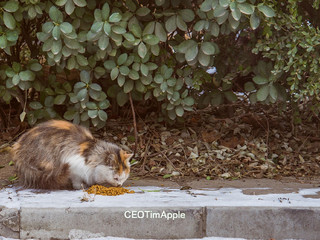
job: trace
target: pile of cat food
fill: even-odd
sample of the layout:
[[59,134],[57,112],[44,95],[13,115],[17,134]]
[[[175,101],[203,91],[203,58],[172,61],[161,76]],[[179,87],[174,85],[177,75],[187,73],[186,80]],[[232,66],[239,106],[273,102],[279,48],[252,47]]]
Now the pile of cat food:
[[92,194],[108,196],[114,196],[121,195],[127,193],[135,193],[133,192],[135,191],[131,190],[121,187],[107,187],[100,185],[93,185],[88,189],[85,191],[89,194]]

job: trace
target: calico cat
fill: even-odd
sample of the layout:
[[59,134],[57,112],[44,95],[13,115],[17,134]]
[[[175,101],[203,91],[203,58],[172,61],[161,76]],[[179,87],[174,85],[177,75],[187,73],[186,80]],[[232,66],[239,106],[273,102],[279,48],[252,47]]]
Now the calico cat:
[[69,122],[60,120],[51,120],[40,124],[23,134],[13,146],[12,151],[12,157],[17,168],[20,181],[26,187],[32,188],[53,189],[66,189],[71,187],[78,189],[96,184],[109,184],[113,186],[120,186],[125,182],[129,175],[130,171],[129,159],[133,156],[120,149],[117,145],[94,138],[87,128],[77,125],[75,125]]

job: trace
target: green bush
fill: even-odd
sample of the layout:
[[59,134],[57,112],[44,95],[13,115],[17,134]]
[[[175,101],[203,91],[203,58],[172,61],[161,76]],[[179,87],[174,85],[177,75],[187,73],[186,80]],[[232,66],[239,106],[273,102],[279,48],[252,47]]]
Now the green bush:
[[[245,92],[253,103],[258,101],[268,103],[287,99],[287,93],[294,93],[296,98],[307,95],[319,98],[318,59],[305,55],[305,51],[312,53],[319,44],[318,31],[308,20],[308,16],[302,19],[298,12],[298,1],[290,1],[286,7],[281,1],[231,0],[186,0],[127,1],[63,0],[50,1],[28,0],[0,2],[0,101],[7,103],[17,98],[22,107],[20,118],[23,122],[26,116],[30,124],[36,123],[39,119],[56,118],[62,117],[73,122],[98,127],[103,127],[108,117],[106,110],[110,107],[110,101],[124,107],[131,95],[134,101],[143,101],[155,99],[161,103],[162,113],[169,122],[181,119],[186,111],[191,111],[195,106],[204,107],[210,104],[217,105],[238,99],[235,91]],[[59,74],[71,75],[72,71],[77,72],[76,78],[59,80]],[[247,77],[243,88],[235,90],[242,77]]]

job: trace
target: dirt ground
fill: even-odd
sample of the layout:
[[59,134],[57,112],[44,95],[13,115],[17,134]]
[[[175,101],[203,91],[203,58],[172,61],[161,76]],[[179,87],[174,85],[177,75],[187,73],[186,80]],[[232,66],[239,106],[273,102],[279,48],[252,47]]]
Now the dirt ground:
[[[138,177],[134,174],[125,182],[124,187],[137,186],[154,186],[176,188],[185,190],[188,189],[198,189],[213,188],[217,189],[222,188],[240,188],[244,189],[243,194],[256,195],[274,193],[288,193],[297,191],[304,188],[320,188],[320,177],[314,177],[313,179],[307,178],[299,178],[287,177],[280,180],[270,179],[253,179],[229,180],[225,179],[207,180],[202,178],[188,177],[178,177],[170,179],[165,179],[162,177],[148,177],[144,178]],[[18,184],[18,180],[16,180],[16,170],[14,166],[10,164],[10,156],[7,151],[0,153],[0,189],[11,184]],[[319,190],[318,195],[306,196],[304,197],[320,198],[320,192]]]
[[[201,188],[239,187],[246,188],[271,186],[276,191],[283,191],[287,188],[296,189],[303,187],[320,187],[320,122],[312,121],[296,126],[286,113],[280,114],[272,109],[265,109],[265,106],[256,106],[253,110],[251,106],[235,106],[233,110],[233,116],[226,116],[226,111],[222,108],[217,110],[207,109],[186,114],[184,123],[171,126],[159,121],[155,115],[142,118],[138,117],[137,124],[138,135],[134,134],[132,120],[130,116],[115,119],[109,118],[106,128],[93,132],[94,136],[117,144],[128,151],[137,151],[131,162],[131,175],[127,184],[146,184],[159,185],[163,184],[167,186]],[[27,126],[17,118],[12,120],[9,126],[2,128],[0,123],[0,188],[18,181],[14,165],[11,161],[6,146],[12,145],[21,134],[27,130]]]

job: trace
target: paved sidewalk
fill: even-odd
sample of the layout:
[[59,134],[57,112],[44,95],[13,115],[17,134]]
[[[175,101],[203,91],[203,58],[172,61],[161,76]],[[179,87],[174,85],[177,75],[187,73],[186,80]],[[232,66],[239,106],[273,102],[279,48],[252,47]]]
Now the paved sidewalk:
[[[141,239],[175,239],[198,238],[210,239],[214,237],[223,239],[228,238],[259,239],[293,239],[320,240],[320,188],[315,185],[305,185],[298,187],[285,187],[276,191],[269,186],[233,188],[227,187],[201,188],[193,183],[187,183],[197,189],[180,190],[177,186],[162,186],[151,182],[152,186],[139,186],[139,181],[128,181],[133,187],[128,187],[136,193],[117,196],[87,196],[81,191],[55,191],[21,190],[14,188],[8,188],[0,190],[0,236],[17,239],[21,238],[48,239],[52,238],[63,239],[74,239],[103,238],[108,236]],[[256,186],[260,185],[256,181]]]

